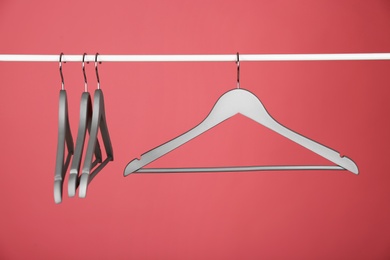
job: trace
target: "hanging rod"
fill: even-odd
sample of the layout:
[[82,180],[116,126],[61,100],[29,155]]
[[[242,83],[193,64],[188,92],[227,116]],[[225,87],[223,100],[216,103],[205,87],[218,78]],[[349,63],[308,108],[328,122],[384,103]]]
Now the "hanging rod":
[[[390,60],[390,53],[339,53],[337,54],[239,54],[240,61],[322,61],[373,60]],[[98,55],[98,62],[234,62],[237,58],[237,54],[203,54],[199,55],[195,54],[185,55],[179,54],[181,55]],[[59,55],[22,54],[0,54],[0,62],[59,62]],[[82,62],[83,55],[63,55],[62,60],[64,62]],[[95,59],[95,55],[85,55],[85,62],[93,62]]]

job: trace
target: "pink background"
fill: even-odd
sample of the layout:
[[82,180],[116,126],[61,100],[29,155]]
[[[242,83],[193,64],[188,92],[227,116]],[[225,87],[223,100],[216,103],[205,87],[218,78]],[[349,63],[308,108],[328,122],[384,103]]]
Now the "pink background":
[[[326,62],[241,62],[241,86],[260,98],[272,116],[283,124],[352,158],[358,164],[360,172],[358,176],[346,171],[315,171],[132,175],[123,178],[123,169],[130,160],[188,130],[203,120],[221,95],[236,86],[236,64],[232,63],[103,63],[100,67],[101,86],[104,91],[108,124],[111,135],[115,159],[91,182],[86,199],[63,197],[63,202],[57,206],[53,199],[53,183],[57,140],[58,96],[61,84],[57,63],[0,63],[1,176],[0,185],[0,259],[390,259],[390,175],[388,170],[390,131],[389,61],[330,61]],[[65,54],[99,53],[104,54],[197,54],[320,53],[390,52],[390,2],[354,0],[332,1],[290,0],[268,1],[123,1],[29,1],[1,0],[0,5],[0,53]],[[150,165],[156,167],[294,164],[325,164],[329,162],[242,116],[236,116]],[[83,90],[81,63],[65,63],[64,67],[65,87],[68,93],[72,135],[76,138],[80,97]],[[93,65],[87,66],[90,91],[96,87]]]

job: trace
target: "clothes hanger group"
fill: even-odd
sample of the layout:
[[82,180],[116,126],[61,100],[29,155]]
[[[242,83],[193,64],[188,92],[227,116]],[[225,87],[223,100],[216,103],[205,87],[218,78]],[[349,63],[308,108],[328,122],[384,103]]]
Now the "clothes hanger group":
[[[134,173],[154,173],[177,172],[216,172],[239,171],[284,170],[347,170],[358,175],[358,167],[351,159],[345,156],[341,157],[338,152],[306,137],[284,126],[276,121],[267,111],[262,103],[254,94],[247,90],[240,88],[239,78],[240,72],[239,55],[237,52],[237,88],[227,92],[220,97],[207,117],[201,123],[190,130],[163,144],[141,155],[140,159],[136,158],[129,162],[124,171],[124,176]],[[323,157],[336,164],[324,166],[312,165],[294,165],[290,166],[286,165],[278,166],[253,166],[231,167],[215,167],[203,168],[199,167],[187,168],[145,168],[143,167],[175,149],[226,120],[238,114],[241,114],[287,138]]]
[[[84,91],[81,96],[79,125],[75,148],[73,145],[73,139],[70,131],[67,107],[66,93],[64,89],[64,83],[62,71],[62,52],[60,58],[60,72],[62,83],[62,88],[60,94],[59,125],[58,143],[56,163],[54,190],[54,198],[56,203],[62,202],[62,193],[65,175],[69,164],[71,156],[74,152],[68,182],[68,193],[69,197],[75,196],[77,188],[79,188],[79,197],[85,198],[88,185],[97,174],[106,166],[109,161],[113,161],[113,152],[105,114],[103,93],[100,87],[100,81],[98,71],[98,63],[97,58],[99,54],[95,54],[95,69],[98,85],[95,91],[93,109],[90,95],[88,91],[84,60],[86,53],[83,56],[82,66],[84,78]],[[80,169],[87,130],[89,134],[89,138],[82,171],[80,176]],[[101,150],[97,135],[100,130],[107,158],[103,161]],[[64,159],[65,141],[66,141],[68,153],[67,159],[64,164]]]
[[[259,98],[247,90],[240,88],[240,66],[239,55],[237,52],[237,88],[224,93],[218,100],[206,118],[197,126],[165,143],[156,147],[129,162],[124,171],[124,176],[134,173],[215,172],[248,171],[291,170],[347,170],[355,174],[359,173],[357,165],[348,157],[342,156],[336,151],[302,135],[284,126],[278,122],[269,114]],[[162,168],[145,168],[145,166],[212,128],[237,114],[241,114],[327,159],[336,165],[292,165],[258,166],[221,167]],[[67,98],[62,71],[62,52],[59,59],[60,74],[62,83],[60,92],[58,140],[54,187],[54,198],[56,203],[61,203],[64,180],[73,154],[73,158],[68,181],[68,195],[71,197],[75,196],[77,188],[79,188],[79,197],[84,198],[87,192],[88,185],[97,174],[106,166],[108,162],[113,161],[113,151],[106,119],[103,93],[100,87],[100,82],[98,70],[97,52],[95,56],[95,69],[98,86],[94,93],[93,106],[87,87],[87,82],[84,59],[86,55],[84,52],[82,65],[84,80],[84,91],[81,97],[79,125],[75,148],[73,144],[73,140],[69,124]],[[89,138],[83,166],[80,174],[80,170],[83,151],[87,132],[89,133]],[[103,160],[101,148],[97,137],[99,129],[107,158]],[[65,159],[65,147],[68,153]]]

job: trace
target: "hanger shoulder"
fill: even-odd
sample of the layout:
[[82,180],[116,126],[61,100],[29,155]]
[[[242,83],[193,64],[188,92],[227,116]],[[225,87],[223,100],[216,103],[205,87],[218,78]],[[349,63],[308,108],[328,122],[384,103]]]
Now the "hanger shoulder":
[[102,90],[98,89],[95,91],[94,98],[93,111],[92,116],[90,138],[88,144],[87,151],[85,159],[86,163],[84,163],[83,172],[90,172],[91,168],[91,164],[90,163],[92,160],[94,148],[98,142],[97,137],[99,128],[100,129],[104,146],[108,157],[113,159],[113,151],[110,137],[108,129],[106,117],[105,112],[104,98]]
[[[70,170],[70,173],[68,181],[68,194],[71,198],[75,195],[77,187],[79,183],[79,174],[82,155],[84,149],[84,145],[86,140],[86,131],[90,132],[91,127],[92,109],[92,104],[90,94],[87,92],[83,92],[82,97],[81,95],[80,110],[79,127],[76,141],[76,145],[74,154]],[[99,142],[97,142],[96,145],[94,155],[95,153],[95,159],[94,163],[100,163],[102,158]]]
[[99,89],[98,88],[100,98],[101,108],[101,116],[99,126],[101,133],[103,142],[107,156],[112,161],[114,158],[112,145],[110,136],[108,128],[105,110],[104,99],[103,92]]
[[[86,197],[87,188],[89,183],[104,167],[108,162],[113,160],[113,154],[112,147],[107,125],[105,113],[103,92],[99,89],[96,89],[94,95],[94,100],[92,116],[90,137],[88,142],[87,149],[80,179],[79,192],[79,197]],[[92,159],[95,148],[98,141],[97,137],[99,128],[100,129],[107,157],[93,172],[91,172],[93,165]]]
[[89,107],[91,105],[90,96],[88,92],[83,92],[81,97],[80,108],[80,112],[79,125],[74,155],[72,161],[68,183],[68,196],[73,197],[77,188],[78,176],[82,155],[88,124],[90,120],[90,115],[91,111]]
[[306,137],[280,124],[276,122],[271,124],[265,125],[272,130],[289,139],[300,145],[317,154],[340,166],[349,171],[357,175],[359,172],[357,165],[349,158],[345,156],[341,157],[340,153],[328,147]]
[[79,196],[79,198],[81,193],[85,198],[86,194],[87,187],[90,181],[89,179],[92,166],[93,151],[97,142],[98,128],[100,124],[101,116],[101,108],[102,108],[100,100],[100,96],[96,89],[94,96],[94,100],[92,116],[91,127],[90,137],[88,142],[87,149],[82,170],[81,177],[80,175]]
[[136,171],[155,160],[173,150],[203,133],[227,119],[231,117],[240,112],[240,105],[242,105],[242,101],[237,98],[237,94],[236,90],[231,90],[220,97],[207,117],[198,125],[192,129],[185,133],[141,155],[141,159],[133,159],[126,167],[124,171],[124,177]]
[[[57,149],[56,160],[55,174],[54,187],[54,199],[56,203],[60,203],[62,200],[62,195],[63,183],[66,172],[70,162],[71,157],[74,151],[73,143],[73,139],[71,133],[69,122],[68,113],[67,96],[65,90],[60,90],[59,107],[59,120]],[[65,159],[65,144],[67,149],[68,153]]]
[[285,137],[321,156],[355,174],[358,174],[358,167],[351,159],[345,156],[341,157],[338,152],[304,136],[286,127],[275,120],[268,112],[260,100],[252,93],[246,90],[241,89],[234,91],[238,94],[238,98],[232,98],[229,102],[235,102],[234,106],[238,106],[241,114],[259,123]]

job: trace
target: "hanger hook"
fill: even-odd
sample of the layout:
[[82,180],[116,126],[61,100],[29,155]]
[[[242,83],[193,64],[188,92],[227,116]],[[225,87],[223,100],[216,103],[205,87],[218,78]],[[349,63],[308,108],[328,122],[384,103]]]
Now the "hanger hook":
[[[87,54],[88,53],[84,53],[83,55],[82,62],[82,67],[84,79],[84,88],[85,90],[83,91],[88,92],[87,81],[87,79],[85,69],[85,58]],[[87,64],[89,63],[88,61]]]
[[61,51],[59,59],[59,68],[61,79],[61,90],[64,90],[64,79],[62,71],[62,56],[64,55]]
[[240,64],[239,53],[238,51],[236,55],[237,55],[236,65],[237,63],[237,87],[239,90],[240,86]]
[[98,63],[102,64],[100,63],[102,62],[98,62],[98,57],[99,53],[97,52],[95,55],[95,69],[97,80],[97,88],[100,89],[100,80],[98,70]]

